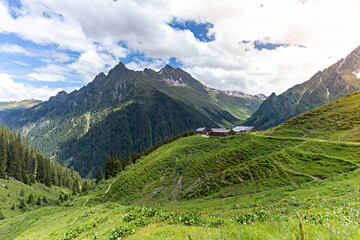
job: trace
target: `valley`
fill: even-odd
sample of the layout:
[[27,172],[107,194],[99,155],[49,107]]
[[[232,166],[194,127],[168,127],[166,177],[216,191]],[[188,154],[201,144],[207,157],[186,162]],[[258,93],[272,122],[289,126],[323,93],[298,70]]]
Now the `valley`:
[[[64,116],[74,116],[70,120],[60,115],[50,120],[41,120],[40,125],[25,130],[30,142],[37,136],[53,141],[67,129],[64,134],[72,140],[66,145],[60,145],[66,153],[63,164],[69,167],[82,163],[74,160],[75,151],[86,153],[86,168],[77,167],[85,173],[83,169],[95,171],[101,154],[87,150],[97,145],[100,152],[111,147],[103,157],[114,156],[124,146],[121,139],[130,139],[141,149],[152,145],[142,154],[131,154],[128,159],[120,156],[122,167],[91,188],[85,179],[75,180],[88,185],[82,190],[75,190],[71,183],[61,186],[52,186],[54,176],[47,179],[49,187],[39,184],[28,186],[16,181],[3,180],[4,187],[2,210],[3,218],[0,222],[0,239],[7,239],[223,239],[356,239],[360,237],[358,214],[360,210],[357,200],[359,196],[359,174],[360,144],[358,140],[358,114],[360,90],[332,102],[299,115],[269,130],[222,137],[195,135],[195,131],[188,131],[171,138],[147,138],[143,131],[152,133],[161,132],[170,135],[171,129],[155,124],[166,121],[179,131],[187,128],[188,124],[214,126],[220,126],[231,119],[224,115],[221,121],[213,115],[197,115],[198,110],[177,99],[175,90],[169,95],[161,90],[151,89],[138,93],[116,105],[115,109],[103,108],[87,108],[79,110],[80,118],[72,113]],[[58,111],[53,104],[62,106],[71,95],[59,93],[53,100],[6,117],[13,117],[17,114],[30,114],[26,119],[31,119],[31,112],[47,108],[52,109],[50,116]],[[21,204],[14,207],[13,201],[22,201],[30,192],[40,200],[40,204],[28,202],[25,209]],[[180,84],[194,84],[193,89],[205,90],[197,82],[185,81]],[[120,65],[114,71],[119,68],[127,74],[135,74]],[[161,74],[175,70],[166,65]],[[92,161],[88,154],[93,154],[97,162]],[[46,204],[41,203],[43,197],[49,199]],[[110,145],[109,139],[120,145]],[[52,148],[48,144],[42,151]],[[143,136],[143,141],[134,136]],[[128,132],[124,132],[124,126],[128,127]],[[156,139],[163,139],[154,145]],[[53,221],[59,222],[55,227]],[[97,80],[89,85],[97,84]]]
[[202,0],[120,1],[113,0],[97,1],[0,0],[0,240],[298,240],[360,240],[360,35],[355,19],[360,7],[360,1],[349,0],[337,1],[316,0],[268,1],[241,0],[211,1]]

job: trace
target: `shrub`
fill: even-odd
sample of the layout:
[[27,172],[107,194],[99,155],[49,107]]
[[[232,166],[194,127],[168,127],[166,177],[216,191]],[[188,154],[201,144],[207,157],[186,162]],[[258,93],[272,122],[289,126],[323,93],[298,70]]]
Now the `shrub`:
[[0,220],[6,219],[5,218],[5,217],[1,211],[0,212]]
[[117,227],[113,230],[111,235],[109,239],[113,239],[116,240],[124,238],[131,235],[135,233],[135,229],[128,226],[119,226],[121,227]]

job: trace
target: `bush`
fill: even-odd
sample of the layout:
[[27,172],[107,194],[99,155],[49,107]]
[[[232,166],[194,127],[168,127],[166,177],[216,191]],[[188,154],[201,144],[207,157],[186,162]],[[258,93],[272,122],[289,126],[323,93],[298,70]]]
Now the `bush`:
[[0,212],[0,220],[6,219],[5,218],[5,217],[1,211]]
[[127,226],[119,226],[121,227],[116,227],[113,231],[109,239],[113,239],[115,240],[124,238],[131,235],[135,233],[135,229]]

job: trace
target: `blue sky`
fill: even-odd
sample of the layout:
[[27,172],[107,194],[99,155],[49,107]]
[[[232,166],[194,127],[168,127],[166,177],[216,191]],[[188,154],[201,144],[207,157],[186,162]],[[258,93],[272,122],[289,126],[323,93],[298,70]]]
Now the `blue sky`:
[[[235,90],[253,94],[263,93],[268,95],[272,92],[280,93],[293,85],[307,80],[316,72],[344,57],[360,43],[360,34],[353,30],[356,24],[350,19],[360,4],[350,0],[342,1],[340,6],[337,1],[313,0],[304,1],[292,0],[245,0],[241,1],[225,0],[220,3],[214,0],[150,0],[145,3],[139,0],[119,1],[108,0],[98,1],[76,0],[53,1],[39,0],[28,1],[22,0],[0,0],[0,101],[18,100],[32,98],[45,100],[61,90],[72,91],[88,83],[100,72],[106,73],[120,61],[124,62],[128,68],[136,70],[147,68],[159,70],[166,64],[182,68],[210,87]],[[340,17],[334,19],[334,14]]]

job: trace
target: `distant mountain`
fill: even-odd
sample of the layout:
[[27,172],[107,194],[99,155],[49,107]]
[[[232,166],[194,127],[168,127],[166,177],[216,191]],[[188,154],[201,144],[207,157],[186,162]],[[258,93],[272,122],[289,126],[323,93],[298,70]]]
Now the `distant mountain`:
[[248,117],[259,107],[263,100],[263,96],[253,96],[240,93],[226,94],[226,92],[209,89],[180,68],[174,68],[168,65],[158,72],[148,69],[141,71],[133,71],[126,68],[123,63],[119,63],[106,75],[100,72],[91,83],[72,93],[60,92],[49,100],[29,109],[9,113],[2,116],[1,120],[13,129],[22,130],[24,135],[29,137],[30,144],[42,153],[61,163],[78,171],[83,176],[91,177],[95,175],[98,166],[104,167],[108,155],[128,156],[130,152],[140,152],[163,138],[172,136],[184,131],[202,126],[228,126]]
[[0,114],[2,114],[5,112],[17,110],[22,110],[28,108],[30,108],[42,102],[43,101],[38,100],[34,100],[32,99],[30,100],[15,101],[7,102],[0,102]]
[[358,47],[347,56],[328,68],[315,74],[311,79],[301,84],[295,86],[289,89],[277,97],[274,92],[265,100],[259,108],[244,124],[255,126],[260,129],[266,129],[277,125],[297,115],[320,106],[324,105],[360,89],[360,47]]

